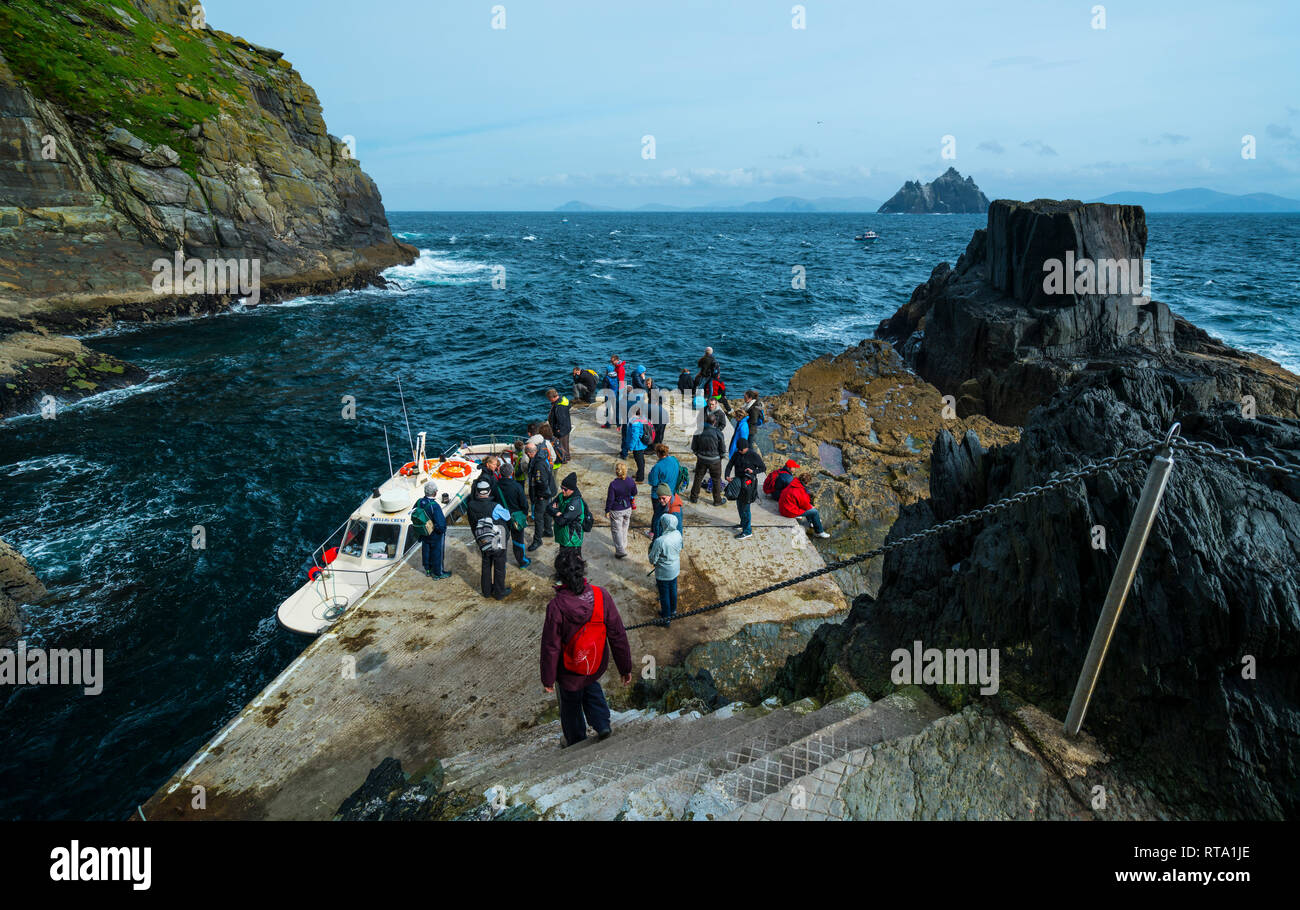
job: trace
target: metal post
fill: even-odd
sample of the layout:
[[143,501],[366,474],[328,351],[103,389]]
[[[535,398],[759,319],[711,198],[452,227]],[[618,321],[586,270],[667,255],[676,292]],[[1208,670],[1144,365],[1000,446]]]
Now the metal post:
[[1180,428],[1175,424],[1166,440],[1166,444],[1153,459],[1095,630],[1087,656],[1076,685],[1065,723],[1065,734],[1073,736],[1079,732],[1099,676],[1112,637],[1133,582],[1142,553],[1157,514],[1173,464],[1172,447],[1169,443]]

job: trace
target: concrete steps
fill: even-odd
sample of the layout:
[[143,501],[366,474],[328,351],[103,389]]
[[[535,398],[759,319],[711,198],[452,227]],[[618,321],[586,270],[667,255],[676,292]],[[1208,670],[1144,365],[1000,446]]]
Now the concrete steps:
[[917,733],[947,713],[923,695],[894,693],[845,719],[831,724],[801,739],[774,750],[704,784],[687,802],[686,812],[696,819],[722,819],[789,788],[801,779],[813,775],[836,760],[886,741]]
[[621,816],[630,819],[670,819],[683,817],[689,800],[706,782],[742,766],[785,744],[795,741],[818,729],[850,716],[870,705],[865,697],[854,695],[817,709],[810,702],[795,703],[754,722],[732,730],[674,754],[671,758],[657,762],[646,762],[626,775],[595,790],[581,801],[557,806],[558,814],[564,817],[611,818]]
[[593,737],[573,747],[558,749],[558,721],[522,732],[507,741],[460,754],[444,762],[448,787],[483,794],[497,805],[526,806],[545,819],[831,820],[845,817],[840,788],[851,773],[871,761],[870,751],[881,743],[916,734],[947,713],[918,691],[896,693],[873,703],[857,692],[821,707],[808,700],[781,707],[772,700],[756,707],[735,703],[710,714],[629,712],[614,716],[615,736],[601,743]]

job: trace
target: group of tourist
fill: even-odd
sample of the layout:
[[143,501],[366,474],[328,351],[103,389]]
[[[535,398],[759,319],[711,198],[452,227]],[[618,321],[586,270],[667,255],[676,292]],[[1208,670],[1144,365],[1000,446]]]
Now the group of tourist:
[[[552,387],[545,392],[550,406],[545,420],[528,424],[528,437],[517,440],[505,459],[495,453],[484,458],[463,510],[481,555],[480,587],[483,596],[503,600],[512,590],[506,584],[507,555],[513,550],[518,567],[529,566],[532,554],[553,538],[559,549],[555,561],[556,594],[548,604],[542,637],[541,678],[546,692],[558,690],[566,744],[584,740],[588,724],[603,738],[609,734],[609,710],[599,683],[611,653],[625,684],[631,679],[631,656],[622,620],[608,591],[589,583],[581,546],[594,525],[592,512],[579,490],[577,475],[570,470],[559,480],[563,465],[571,461],[572,406],[594,404],[601,389],[605,389],[602,427],[618,429],[621,449],[604,503],[616,559],[627,558],[632,521],[641,482],[649,486],[651,514],[646,533],[662,618],[667,626],[676,615],[684,536],[683,493],[693,504],[707,491],[715,507],[734,500],[737,510],[736,539],[753,537],[751,506],[762,491],[778,501],[781,514],[808,521],[810,531],[828,537],[793,460],[769,474],[754,440],[766,418],[759,394],[751,389],[732,410],[713,349],[707,347],[694,372],[683,368],[675,385],[684,405],[703,410],[691,442],[695,478],[664,440],[670,409],[643,365],[632,365],[612,354],[604,374],[574,366],[572,400]],[[431,578],[449,578],[442,561],[446,521],[436,501],[436,484],[428,484],[411,517],[424,530],[424,569]],[[728,414],[736,421],[730,444],[725,438]],[[652,452],[656,461],[647,474],[646,453]],[[532,523],[532,540],[525,545],[525,532]]]

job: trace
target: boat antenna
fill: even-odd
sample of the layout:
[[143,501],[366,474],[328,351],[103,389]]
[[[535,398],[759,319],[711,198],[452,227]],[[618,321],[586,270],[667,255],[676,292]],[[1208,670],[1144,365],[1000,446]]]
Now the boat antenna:
[[415,448],[409,425],[409,418],[405,404],[401,381],[399,375],[398,379],[399,393],[408,436],[408,441],[411,446],[413,460],[419,456],[415,451]]
[[393,466],[391,458],[391,451],[388,438],[386,424],[383,428],[387,456],[390,470],[390,477],[393,473]]

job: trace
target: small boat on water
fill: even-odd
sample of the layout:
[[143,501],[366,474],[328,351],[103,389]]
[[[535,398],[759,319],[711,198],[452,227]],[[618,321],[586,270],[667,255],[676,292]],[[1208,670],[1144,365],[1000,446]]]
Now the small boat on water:
[[426,433],[419,433],[411,460],[374,491],[331,536],[312,553],[306,581],[277,608],[277,619],[284,628],[313,636],[329,628],[370,589],[391,575],[410,555],[418,542],[409,515],[417,500],[423,496],[426,483],[433,480],[438,488],[437,499],[450,524],[463,504],[485,458],[494,453],[509,461],[513,453],[512,445],[495,437],[454,446],[438,459],[425,457]]
[[862,234],[854,237],[854,241],[860,241],[873,240],[879,238],[875,231],[867,230]]

